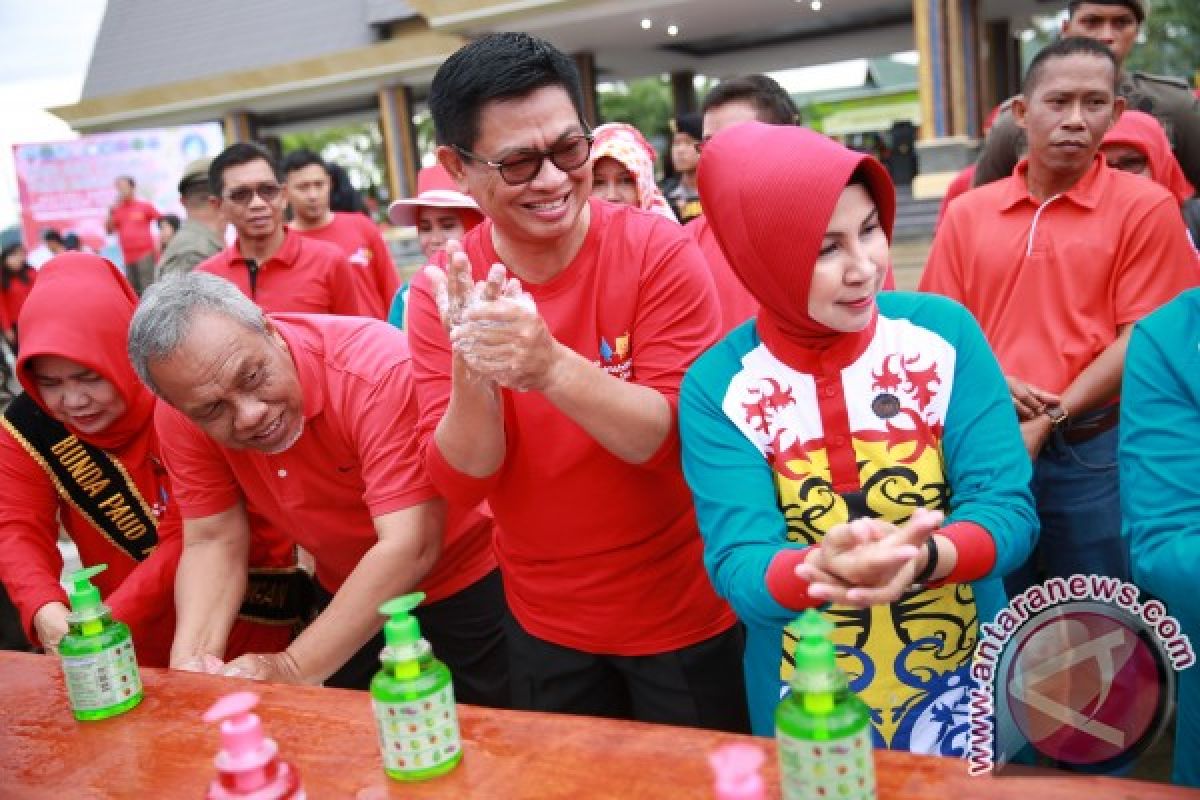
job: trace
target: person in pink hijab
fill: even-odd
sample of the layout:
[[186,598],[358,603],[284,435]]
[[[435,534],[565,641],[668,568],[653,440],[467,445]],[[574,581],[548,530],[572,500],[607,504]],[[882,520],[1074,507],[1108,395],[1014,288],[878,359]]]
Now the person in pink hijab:
[[627,204],[657,213],[673,221],[677,220],[656,182],[654,173],[655,151],[639,130],[627,123],[607,123],[595,128],[592,151],[593,159],[593,194],[611,202]]
[[1166,188],[1175,195],[1181,204],[1195,195],[1195,189],[1187,179],[1172,152],[1165,132],[1160,123],[1150,114],[1127,109],[1103,138],[1101,148],[1109,166],[1151,178]]

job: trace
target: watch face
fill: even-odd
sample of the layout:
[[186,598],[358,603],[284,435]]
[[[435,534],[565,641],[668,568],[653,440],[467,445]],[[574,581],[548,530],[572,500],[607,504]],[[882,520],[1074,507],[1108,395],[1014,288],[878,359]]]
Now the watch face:
[[1062,424],[1067,419],[1067,413],[1059,406],[1051,406],[1046,408],[1045,412],[1050,418],[1055,426]]

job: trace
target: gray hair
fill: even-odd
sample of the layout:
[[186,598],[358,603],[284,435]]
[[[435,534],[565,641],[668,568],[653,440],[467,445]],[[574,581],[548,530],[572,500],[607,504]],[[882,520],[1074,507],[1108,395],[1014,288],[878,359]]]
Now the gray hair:
[[153,284],[143,295],[131,322],[127,349],[130,360],[141,381],[156,394],[161,394],[149,374],[149,363],[169,358],[180,347],[197,315],[211,313],[227,317],[249,329],[267,335],[265,313],[228,280],[204,272],[192,272],[166,278]]

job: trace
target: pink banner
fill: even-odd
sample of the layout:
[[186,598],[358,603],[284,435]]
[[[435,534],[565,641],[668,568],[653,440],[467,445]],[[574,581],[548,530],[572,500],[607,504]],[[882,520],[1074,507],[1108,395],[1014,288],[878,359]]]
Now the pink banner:
[[218,123],[89,135],[71,141],[13,144],[24,240],[31,248],[39,245],[42,231],[52,228],[63,234],[76,233],[91,249],[103,251],[108,240],[104,225],[108,210],[116,198],[114,179],[124,174],[135,178],[137,196],[154,204],[161,212],[182,214],[176,187],[185,164],[195,159],[214,156],[223,148],[223,133]]

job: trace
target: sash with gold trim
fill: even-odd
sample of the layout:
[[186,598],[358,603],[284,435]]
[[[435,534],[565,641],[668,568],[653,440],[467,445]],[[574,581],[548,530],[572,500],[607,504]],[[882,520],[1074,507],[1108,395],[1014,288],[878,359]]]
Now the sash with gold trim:
[[[47,473],[60,496],[111,543],[138,563],[146,559],[158,544],[157,518],[123,465],[103,450],[78,439],[59,422],[48,415],[25,393],[21,393],[7,408],[0,423]],[[247,620],[268,624],[296,624],[301,622],[311,602],[311,585],[307,574],[295,567],[249,569],[246,593],[238,615]]]

